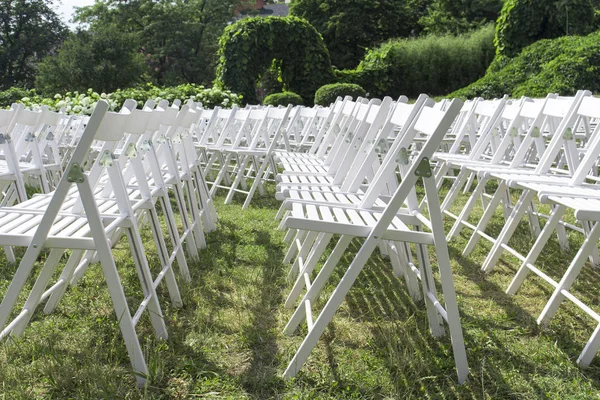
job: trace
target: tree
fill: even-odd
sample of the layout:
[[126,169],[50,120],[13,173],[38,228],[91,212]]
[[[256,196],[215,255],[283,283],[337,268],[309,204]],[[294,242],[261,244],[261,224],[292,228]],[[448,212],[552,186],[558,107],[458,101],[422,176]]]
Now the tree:
[[50,53],[60,44],[67,32],[66,28],[57,15],[50,7],[52,1],[42,0],[0,0],[0,89],[6,89],[16,84],[28,87],[32,85],[36,73],[37,63],[45,56]]
[[332,63],[339,69],[345,69],[352,68],[358,65],[367,48],[374,46],[388,39],[398,37],[406,37],[418,33],[418,19],[424,14],[428,0],[374,0],[370,1],[358,0],[293,0],[290,11],[292,15],[307,19],[322,35],[331,55]]
[[65,91],[84,91],[90,87],[99,92],[112,92],[120,88],[130,87],[143,80],[143,76],[147,69],[142,55],[138,50],[132,33],[123,33],[119,27],[110,24],[102,27],[96,26],[89,30],[81,30],[66,39],[56,54],[46,58],[39,64],[39,75],[36,81],[36,86],[47,94]]
[[233,17],[233,8],[240,0],[133,0],[127,1],[115,0],[98,1],[92,6],[80,8],[76,14],[76,21],[86,23],[93,27],[113,23],[125,32],[135,34],[136,41],[150,68],[151,75],[158,84],[171,85],[184,82],[208,84],[214,79],[217,58],[218,40],[224,29]]
[[502,6],[503,0],[433,0],[428,9],[427,14],[420,19],[419,22],[425,32],[433,34],[459,34],[474,30],[498,18]]

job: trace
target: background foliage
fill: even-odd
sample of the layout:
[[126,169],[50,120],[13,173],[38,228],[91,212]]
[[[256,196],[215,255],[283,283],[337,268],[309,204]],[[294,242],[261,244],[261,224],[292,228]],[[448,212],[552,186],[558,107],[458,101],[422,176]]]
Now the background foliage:
[[597,28],[593,2],[589,0],[570,0],[550,1],[528,0],[506,0],[497,22],[495,42],[498,56],[513,57],[517,55],[520,50],[540,39],[560,37],[566,35],[575,35],[588,34]]
[[36,64],[63,40],[67,32],[66,28],[54,11],[50,7],[53,1],[37,0],[20,1],[16,0],[0,0],[0,90],[7,89],[14,85],[32,86],[36,73]]
[[444,95],[452,91],[465,86],[484,75],[487,68],[493,59],[495,50],[493,45],[494,27],[489,25],[475,32],[458,36],[430,36],[414,39],[402,39],[391,41],[369,52],[356,70],[335,72],[339,81],[357,83],[364,87],[372,97],[382,97],[386,95],[394,97],[401,95],[416,96],[420,93],[426,93],[432,95]]
[[418,33],[419,29],[418,22],[420,17],[425,14],[426,0],[375,0],[371,1],[355,0],[294,0],[291,5],[290,13],[295,16],[305,18],[321,33],[330,52],[333,65],[340,69],[356,67],[368,48],[378,44],[390,38],[403,37]]
[[257,103],[256,84],[258,80],[273,64],[273,59],[280,60],[280,73],[284,90],[289,90],[299,94],[307,104],[311,104],[313,95],[317,88],[333,79],[333,73],[328,51],[319,33],[305,20],[295,17],[267,17],[265,18],[246,18],[228,26],[220,40],[219,53],[220,57],[216,83],[243,95],[245,103]]
[[586,36],[567,36],[555,39],[549,39],[541,40],[523,50],[518,56],[511,60],[502,68],[496,71],[489,71],[484,77],[464,88],[448,95],[450,97],[457,97],[470,98],[478,96],[488,98],[499,97],[505,94],[515,97],[525,95],[535,97],[545,97],[548,92],[555,92],[564,95],[572,95],[579,89],[586,89],[594,91],[600,91],[600,32],[596,32]]
[[338,96],[343,98],[346,96],[351,96],[355,101],[357,97],[366,97],[367,94],[364,88],[356,84],[346,83],[336,83],[334,84],[328,84],[323,86],[316,91],[314,103],[319,105],[328,106],[336,100]]
[[282,105],[283,106],[287,106],[288,104],[297,105],[303,105],[303,101],[302,97],[295,93],[291,92],[284,92],[282,93],[274,93],[269,95],[264,98],[263,104],[267,105],[276,106]]
[[67,91],[84,91],[90,87],[102,92],[110,92],[117,89],[141,83],[147,79],[144,58],[137,48],[134,35],[130,33],[124,33],[114,25],[96,26],[87,31],[81,30],[70,36],[62,45],[56,55],[45,58],[39,65],[39,74],[36,80],[36,87],[44,93],[48,94]]
[[128,1],[106,0],[101,2],[97,1],[93,6],[78,9],[76,20],[88,24],[93,28],[98,26],[105,27],[111,25],[115,26],[125,34],[132,34],[137,39],[135,42],[145,59],[151,79],[159,85],[174,85],[186,82],[208,84],[213,80],[217,57],[218,39],[225,27],[233,19],[233,8],[240,0],[134,0]]
[[213,108],[217,106],[228,108],[241,103],[241,96],[226,90],[221,90],[217,88],[206,88],[200,85],[186,84],[173,87],[157,87],[151,84],[147,84],[139,87],[120,90],[107,94],[95,92],[92,88],[82,92],[74,91],[47,97],[41,95],[34,89],[29,90],[19,89],[11,89],[0,93],[0,108],[9,106],[15,102],[23,103],[27,108],[37,109],[41,106],[47,106],[52,110],[57,111],[63,108],[67,114],[90,114],[98,100],[103,99],[109,102],[111,110],[118,110],[126,99],[133,99],[137,101],[140,108],[147,99],[153,99],[157,102],[164,99],[171,103],[176,99],[180,99],[183,103],[189,99],[201,103],[208,108]]
[[434,0],[428,5],[427,14],[422,17],[419,22],[424,32],[428,34],[444,35],[445,34],[460,34],[476,30],[489,23],[497,20],[502,6],[503,0]]

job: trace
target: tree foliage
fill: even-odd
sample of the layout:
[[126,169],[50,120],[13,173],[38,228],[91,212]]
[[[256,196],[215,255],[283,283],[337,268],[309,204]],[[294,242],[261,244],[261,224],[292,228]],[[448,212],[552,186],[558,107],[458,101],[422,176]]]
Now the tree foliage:
[[79,8],[76,17],[77,21],[89,24],[92,28],[98,26],[115,25],[125,32],[135,35],[135,40],[149,67],[151,77],[160,85],[171,85],[186,82],[207,84],[214,79],[217,56],[218,40],[224,29],[233,17],[233,8],[240,0],[132,0],[128,1],[116,0],[96,1],[93,6]]
[[61,42],[67,31],[65,26],[54,11],[50,7],[52,3],[44,0],[0,0],[0,89],[8,88],[14,85],[31,86],[35,77],[37,64],[44,56],[48,54]]
[[418,20],[424,14],[428,0],[374,0],[370,1],[358,0],[294,0],[291,5],[290,14],[307,19],[322,35],[331,55],[332,63],[339,69],[353,68],[357,65],[367,49],[388,39],[398,37],[405,37],[418,32]]
[[66,39],[56,55],[47,57],[39,66],[39,74],[35,85],[45,93],[49,93],[69,91],[84,91],[90,88],[103,92],[111,92],[117,89],[131,86],[142,81],[146,68],[142,54],[138,50],[131,34],[124,33],[117,27],[111,24],[103,27],[97,26],[87,31],[79,31]]
[[514,57],[526,46],[544,38],[554,38],[566,35],[576,35],[587,34],[596,29],[594,2],[590,0],[568,0],[550,1],[528,0],[506,0],[497,23],[496,30],[495,44],[497,49],[497,55],[501,57]]
[[295,17],[267,17],[265,18],[246,18],[235,23],[226,28],[220,40],[219,53],[220,57],[216,83],[244,96],[244,103],[257,103],[256,86],[257,81],[273,64],[274,59],[279,60],[276,64],[280,65],[280,74],[284,89],[298,93],[307,104],[311,103],[315,91],[322,85],[329,82],[334,78],[328,51],[319,33],[305,20]]
[[474,30],[490,22],[496,21],[499,15],[502,5],[503,0],[433,0],[429,6],[427,14],[421,18],[419,22],[425,32],[432,34],[459,34]]

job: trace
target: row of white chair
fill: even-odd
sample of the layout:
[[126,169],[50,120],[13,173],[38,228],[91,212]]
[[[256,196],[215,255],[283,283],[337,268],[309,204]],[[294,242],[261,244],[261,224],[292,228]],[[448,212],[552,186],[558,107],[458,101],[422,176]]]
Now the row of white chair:
[[[460,110],[462,102],[456,99],[448,102],[442,107],[423,94],[414,104],[408,104],[404,97],[395,102],[388,98],[381,100],[341,100],[332,107],[333,116],[325,138],[316,152],[302,154],[278,153],[278,160],[284,171],[280,174],[277,197],[285,200],[278,216],[282,217],[281,228],[288,229],[286,238],[291,244],[284,260],[291,262],[290,275],[294,283],[285,305],[295,310],[285,329],[285,334],[292,334],[304,320],[308,329],[306,336],[287,368],[284,377],[292,377],[297,374],[376,247],[389,256],[396,275],[405,277],[412,298],[424,301],[432,334],[437,337],[444,335],[444,321],[449,329],[459,382],[464,382],[468,375],[468,365],[439,202],[436,182],[429,161],[440,145]],[[319,313],[314,315],[317,300],[351,241],[356,237],[364,239],[358,252]],[[435,253],[441,284],[441,293],[437,289],[428,251]],[[419,210],[418,180],[422,182],[428,206],[426,213]],[[338,235],[337,243],[321,268],[317,271],[317,264],[328,245]]]
[[[0,338],[21,334],[31,319],[37,307],[45,300],[44,312],[51,312],[58,304],[69,285],[77,282],[92,262],[100,262],[134,371],[140,384],[144,384],[148,370],[135,328],[144,312],[148,312],[156,337],[166,338],[168,334],[156,288],[164,280],[172,303],[176,307],[183,305],[173,267],[176,261],[181,279],[189,282],[190,274],[183,246],[192,259],[198,259],[198,249],[206,245],[203,228],[214,229],[216,217],[191,136],[199,119],[196,107],[191,103],[179,109],[161,103],[155,108],[151,100],[140,110],[135,109],[135,102],[127,101],[120,113],[108,112],[108,105],[101,100],[90,117],[68,117],[71,123],[78,119],[83,130],[69,130],[60,150],[70,157],[63,174],[52,192],[35,195],[12,206],[0,206],[0,243],[10,255],[14,246],[27,247],[0,305]],[[127,238],[144,297],[135,313],[131,314],[111,249],[123,235]],[[160,261],[159,267],[148,264],[140,229],[150,228]],[[66,250],[72,250],[57,281],[51,281]],[[33,267],[43,249],[50,251],[41,270],[34,272]],[[170,196],[176,201],[179,218],[175,218]],[[27,292],[25,304],[17,304],[22,292]],[[166,232],[162,226],[159,212],[165,216]],[[32,288],[27,290],[27,281],[36,280]],[[168,247],[165,238],[171,242]]]
[[[598,253],[600,202],[598,182],[598,164],[600,153],[600,130],[597,125],[600,115],[600,99],[594,98],[589,91],[580,91],[573,97],[565,98],[550,93],[545,99],[512,101],[505,99],[487,102],[476,98],[464,111],[464,123],[456,129],[457,142],[450,153],[436,153],[438,188],[446,178],[451,178],[453,183],[442,204],[442,211],[456,221],[448,234],[448,239],[456,238],[464,227],[472,230],[471,236],[463,252],[465,256],[472,252],[481,239],[491,242],[492,246],[482,266],[483,271],[491,272],[505,251],[516,258],[522,263],[506,292],[515,295],[531,271],[553,288],[553,293],[538,318],[538,324],[547,325],[566,298],[597,321],[597,326],[577,361],[582,367],[590,364],[600,347],[600,314],[569,291],[588,258],[594,267],[600,264]],[[554,279],[534,265],[553,233],[556,233],[559,246],[565,251],[568,247],[567,229],[583,233],[583,243],[559,280]],[[508,244],[525,215],[535,243],[525,256]],[[497,238],[489,236],[486,230],[501,203],[503,205],[505,222]],[[450,210],[462,190],[470,195],[458,215],[453,214]],[[468,222],[478,202],[483,206],[483,213],[476,225]],[[489,182],[497,182],[497,187],[492,194],[485,193]],[[573,224],[564,219],[569,209],[578,224]],[[550,208],[549,216],[538,210],[544,206]],[[542,230],[539,218],[547,219]],[[460,139],[462,135],[472,137],[470,141]],[[513,204],[512,195],[518,195],[518,200]],[[477,184],[470,190],[476,178]]]

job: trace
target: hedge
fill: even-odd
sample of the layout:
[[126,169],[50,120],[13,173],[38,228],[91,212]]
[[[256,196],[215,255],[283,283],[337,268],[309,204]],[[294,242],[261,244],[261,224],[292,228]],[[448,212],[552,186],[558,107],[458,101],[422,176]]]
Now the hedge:
[[296,105],[303,105],[303,100],[301,96],[293,92],[285,92],[281,93],[274,93],[267,96],[263,101],[264,105],[279,106],[279,105],[286,106],[289,104]]
[[547,93],[554,92],[564,95],[573,95],[578,89],[585,89],[593,91],[600,91],[600,32],[596,32],[586,36],[567,36],[555,39],[549,39],[541,40],[527,47],[516,57],[508,61],[506,65],[497,71],[489,71],[484,77],[464,88],[451,93],[449,97],[473,98],[479,96],[486,98],[494,98],[507,94],[513,97],[519,97],[523,95],[534,97],[544,97]]
[[348,71],[336,71],[335,75],[339,82],[354,83],[361,85],[374,97],[406,95],[413,98],[422,93],[433,95],[444,95],[477,80],[484,75],[495,54],[495,49],[493,45],[494,28],[491,24],[473,33],[458,36],[427,36],[422,38],[393,40],[369,51],[357,69]]
[[356,84],[346,83],[335,83],[321,86],[316,92],[315,95],[314,103],[323,106],[328,106],[336,100],[339,95],[341,97],[350,96],[355,99],[358,97],[366,97],[367,94],[364,88]]

